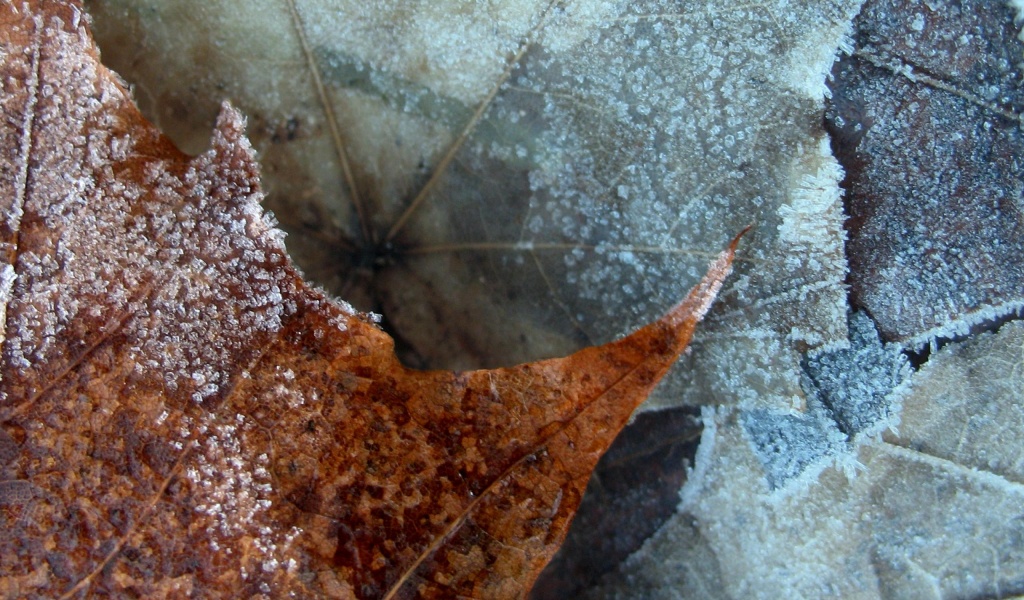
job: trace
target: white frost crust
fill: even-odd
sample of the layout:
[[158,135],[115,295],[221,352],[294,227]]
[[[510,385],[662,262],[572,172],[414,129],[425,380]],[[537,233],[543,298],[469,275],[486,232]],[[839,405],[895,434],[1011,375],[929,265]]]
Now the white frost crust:
[[12,265],[6,263],[0,270],[0,345],[2,345],[6,337],[6,316],[7,306],[11,299],[11,292],[14,284],[17,278],[17,275]]
[[717,422],[716,417],[718,408],[706,406],[701,408],[701,420],[703,428],[699,444],[695,456],[694,463],[687,477],[686,484],[680,489],[680,503],[678,507],[678,512],[685,512],[699,501],[701,491],[711,475],[708,471],[711,465],[717,439]]
[[837,57],[837,50],[846,53],[852,49],[851,38],[853,31],[853,17],[859,12],[861,3],[852,3],[839,18],[831,22],[829,26],[823,26],[814,31],[815,35],[802,38],[798,47],[789,53],[790,62],[779,74],[779,80],[790,89],[814,100],[819,100],[830,95],[826,80]]
[[[844,175],[843,170],[831,154],[828,137],[821,137],[813,150],[809,152],[806,160],[798,161],[794,167],[796,181],[791,193],[792,203],[780,207],[779,213],[783,221],[778,228],[780,241],[789,245],[795,254],[821,243],[823,226],[831,228],[841,224],[842,215],[837,210],[842,193],[838,185]],[[830,236],[829,241],[835,243]]]
[[[840,182],[845,174],[832,154],[827,136],[822,136],[805,154],[794,161],[791,182],[790,203],[781,206],[778,211],[782,221],[778,227],[778,242],[782,249],[788,269],[795,272],[802,268],[814,272],[823,272],[835,275],[833,295],[838,299],[832,306],[833,312],[830,318],[823,319],[835,323],[844,323],[846,307],[839,284],[847,271],[844,250],[846,236],[842,226],[845,216],[842,210]],[[841,335],[822,336],[821,332],[793,325],[788,339],[815,345],[821,345],[839,339]]]
[[[195,525],[205,517],[211,543],[242,534],[271,508],[272,480],[266,455],[255,461],[241,450],[247,423],[241,415],[225,422],[214,411],[192,411],[188,400],[199,403],[226,391],[241,362],[257,355],[256,345],[279,331],[282,316],[295,311],[294,278],[272,220],[262,211],[252,150],[243,135],[244,121],[238,111],[224,110],[213,137],[213,148],[183,165],[135,146],[153,134],[136,121],[125,89],[95,61],[85,27],[69,33],[55,16],[44,24],[41,16],[36,24],[45,51],[39,65],[39,101],[28,103],[37,137],[22,159],[33,181],[23,209],[25,216],[45,226],[19,232],[16,265],[0,264],[0,338],[6,345],[5,377],[32,392],[93,349],[111,341],[118,364],[103,362],[102,376],[91,375],[94,385],[82,384],[72,420],[62,423],[67,405],[61,392],[42,394],[21,406],[46,411],[46,419],[27,419],[39,428],[34,434],[73,460],[84,457],[74,440],[87,438],[102,446],[109,437],[116,404],[98,394],[115,393],[121,380],[132,406],[178,436],[169,440],[168,458],[182,458],[183,476],[198,489],[188,500],[196,509]],[[82,470],[115,478],[104,482],[114,489],[135,491],[137,500],[149,490],[147,478],[161,476],[157,467],[146,473],[100,470],[103,459],[90,454]],[[280,566],[273,555],[292,542],[299,532],[270,530],[268,525],[254,544],[261,555],[222,543],[219,548],[263,560],[264,568]],[[68,482],[51,500],[93,492],[91,476]],[[129,522],[145,519],[145,502],[125,502]],[[139,168],[119,169],[124,160]]]
[[805,478],[805,483],[783,491],[770,491],[732,410],[707,408],[702,414],[706,429],[678,513],[630,559],[631,573],[618,588],[597,597],[708,598],[851,597],[870,599],[916,596],[922,590],[930,590],[932,597],[1000,596],[1024,571],[1024,553],[1018,541],[1024,527],[1018,518],[1024,497],[1018,448],[1021,442],[1021,414],[1017,402],[1024,365],[1020,349],[1024,334],[1022,323],[1008,323],[999,332],[944,346],[904,385],[890,393],[905,403],[902,432],[864,437],[848,459]]
[[373,68],[431,88],[443,95],[456,98],[470,106],[480,102],[488,93],[490,83],[498,79],[510,57],[517,51],[520,41],[536,22],[546,2],[535,0],[515,0],[489,4],[487,9],[452,12],[448,4],[425,1],[402,1],[386,0],[382,2],[351,4],[343,10],[332,4],[319,7],[315,4],[301,3],[299,9],[309,42],[315,47],[333,48],[339,38],[347,41],[347,49]]
[[903,346],[912,350],[919,350],[927,346],[935,349],[939,340],[961,338],[969,334],[973,327],[992,322],[1008,316],[1015,316],[1019,319],[1024,313],[1024,300],[1015,300],[994,306],[981,306],[974,310],[964,313],[958,319],[952,319],[940,326],[925,331],[914,337],[903,342]]

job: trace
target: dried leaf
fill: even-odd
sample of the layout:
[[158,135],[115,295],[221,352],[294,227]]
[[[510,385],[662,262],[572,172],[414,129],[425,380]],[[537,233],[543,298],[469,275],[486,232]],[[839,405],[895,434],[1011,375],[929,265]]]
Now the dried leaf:
[[[995,329],[989,317],[1009,319],[1019,302],[1021,186],[1019,152],[1021,29],[1020,2],[868,1],[857,21],[856,45],[835,71],[834,97],[828,113],[836,151],[849,175],[852,304],[868,311],[851,313],[849,346],[812,350],[804,357],[806,410],[704,411],[705,433],[678,513],[591,598],[776,598],[781,597],[940,598],[1010,597],[1022,593],[1021,524],[1020,323],[1004,323],[994,335],[975,333],[978,326]],[[938,336],[967,334],[967,339],[915,357],[924,363],[915,374],[907,369],[906,351]]]
[[[567,353],[586,344],[602,342],[655,317],[697,280],[706,260],[700,248],[717,247],[742,224],[755,221],[754,239],[735,280],[694,341],[694,349],[644,408],[714,404],[777,420],[803,406],[804,352],[847,344],[847,299],[841,178],[822,124],[826,77],[838,47],[844,47],[861,0],[795,2],[532,0],[483,3],[452,1],[366,3],[343,0],[254,0],[238,11],[235,5],[202,1],[92,0],[104,57],[132,82],[147,113],[186,148],[201,149],[220,100],[227,95],[251,117],[250,132],[267,168],[268,204],[283,221],[291,253],[310,277],[363,307],[381,312],[408,363],[443,368],[490,366]],[[816,418],[811,433],[842,437],[835,423]]]
[[1024,263],[1019,259],[1024,249],[1024,163],[1019,159],[1024,153],[1024,90],[1020,83],[1024,48],[1010,3],[974,1],[936,5],[897,0],[871,0],[859,16],[856,50],[838,64],[829,124],[836,135],[837,154],[848,171],[851,285],[856,303],[870,311],[887,338],[915,345],[968,333],[973,326],[1024,309]]
[[6,319],[0,377],[0,592],[9,597],[76,597],[84,595],[186,596],[453,597],[517,598],[525,594],[562,539],[597,459],[689,341],[729,270],[738,237],[686,299],[660,320],[615,343],[583,350],[571,356],[483,372],[413,371],[400,366],[391,341],[371,319],[303,284],[284,252],[281,235],[262,211],[257,169],[239,112],[223,109],[209,151],[189,159],[140,117],[119,79],[99,65],[83,14],[77,4],[42,0],[0,7],[3,97],[3,296]]
[[678,493],[693,465],[692,458],[700,440],[702,428],[699,419],[699,409],[670,409],[640,413],[621,433],[599,463],[592,476],[577,514],[562,546],[538,580],[529,597],[533,600],[556,600],[579,597],[607,574],[612,572],[674,515],[678,504]]

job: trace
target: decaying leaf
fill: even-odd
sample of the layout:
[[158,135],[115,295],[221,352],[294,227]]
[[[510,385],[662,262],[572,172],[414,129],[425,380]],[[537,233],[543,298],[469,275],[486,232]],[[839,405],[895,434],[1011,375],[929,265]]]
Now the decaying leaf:
[[1021,179],[1019,175],[1021,34],[1020,2],[867,2],[857,21],[856,43],[835,71],[834,96],[828,114],[838,156],[847,170],[852,298],[848,345],[808,351],[804,359],[803,405],[791,410],[704,410],[705,432],[677,514],[601,588],[592,590],[590,598],[777,598],[781,597],[926,598],[1018,597],[1022,592],[1021,530],[1020,323],[1006,323],[994,334],[976,335],[931,352],[915,374],[901,354],[939,336],[960,335],[992,316],[1010,318],[1019,304]]
[[200,1],[91,0],[104,57],[131,81],[142,106],[172,138],[196,152],[205,145],[210,122],[224,96],[242,108],[265,169],[269,205],[283,222],[291,253],[310,277],[360,306],[382,312],[408,363],[443,368],[490,366],[553,356],[607,340],[665,311],[699,276],[706,258],[701,248],[717,247],[745,223],[756,222],[753,240],[732,286],[694,341],[695,349],[645,407],[727,405],[774,423],[802,404],[803,352],[846,344],[846,266],[839,170],[821,123],[826,77],[838,47],[843,47],[860,0],[793,2],[539,0],[481,3],[452,1],[364,3],[345,0],[255,0],[241,10],[231,4]]
[[1024,190],[1024,117],[1024,89],[1021,85],[1024,49],[1012,3],[976,1],[932,4],[897,0],[870,0],[859,17],[855,51],[836,66],[835,99],[828,115],[838,154],[848,172],[851,285],[855,302],[870,312],[887,338],[915,345],[968,333],[971,327],[1024,309],[1024,206],[1021,201]]
[[678,503],[678,493],[693,466],[692,459],[701,437],[700,409],[687,408],[644,412],[637,415],[618,437],[598,464],[587,487],[583,500],[562,546],[539,578],[530,595],[531,600],[559,600],[579,597],[620,565],[675,514]]
[[139,115],[119,78],[99,65],[83,13],[76,3],[42,0],[0,6],[3,100],[2,225],[2,305],[6,315],[0,375],[0,593],[8,597],[79,597],[87,595],[270,597],[448,598],[453,597],[512,598],[524,595],[561,540],[597,459],[689,341],[729,270],[738,237],[686,299],[658,321],[615,343],[582,350],[571,356],[487,371],[412,371],[398,363],[391,340],[370,318],[304,284],[285,255],[282,236],[262,211],[257,169],[238,111],[224,107],[208,151],[192,159],[182,154]]

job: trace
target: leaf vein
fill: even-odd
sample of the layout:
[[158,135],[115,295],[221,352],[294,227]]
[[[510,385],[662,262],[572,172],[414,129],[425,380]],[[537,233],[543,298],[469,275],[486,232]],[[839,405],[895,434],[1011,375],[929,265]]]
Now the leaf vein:
[[294,0],[286,0],[298,40],[314,83],[317,95],[325,114],[339,163],[348,189],[351,202],[357,214],[364,243],[370,244],[374,243],[373,237],[365,207],[358,189],[335,112],[326,91],[319,68],[315,60]]
[[945,457],[930,453],[921,449],[908,447],[892,441],[883,441],[882,445],[890,454],[946,470],[990,486],[997,486],[1012,490],[1019,494],[1024,494],[1024,481],[999,473],[985,469],[965,465]]
[[453,142],[426,182],[390,229],[385,237],[385,242],[391,242],[397,235],[430,194],[455,158],[497,96],[502,87],[522,60],[546,22],[547,17],[558,0],[552,0],[542,12],[536,24],[528,31],[516,52],[507,63],[505,68],[471,117],[463,127],[459,135]]

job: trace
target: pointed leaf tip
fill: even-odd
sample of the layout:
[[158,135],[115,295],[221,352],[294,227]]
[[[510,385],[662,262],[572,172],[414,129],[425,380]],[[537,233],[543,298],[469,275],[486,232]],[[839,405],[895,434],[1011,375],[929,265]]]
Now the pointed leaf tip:
[[[414,594],[424,598],[445,598],[460,594],[469,597],[522,598],[558,548],[578,507],[594,467],[636,409],[643,402],[687,345],[695,328],[729,272],[741,232],[712,264],[708,273],[681,304],[663,318],[613,343],[586,348],[569,356],[505,368],[462,373],[406,371],[393,397],[405,397],[410,422],[423,424],[457,440],[440,454],[434,468],[438,473],[459,473],[452,479],[466,491],[421,500],[417,510],[423,511],[423,503],[435,503],[425,514],[440,514],[441,507],[451,512],[447,521],[438,520],[434,532],[411,528],[402,535],[411,551],[382,581],[388,598]],[[501,576],[487,565],[503,564],[516,577]],[[367,541],[366,547],[381,547],[387,539]],[[457,566],[470,563],[480,565],[476,571]]]
[[686,298],[668,312],[661,321],[672,327],[677,327],[684,323],[690,322],[690,330],[683,345],[689,342],[689,338],[696,324],[702,320],[711,306],[726,279],[732,270],[732,264],[740,239],[753,228],[752,224],[742,229],[710,265],[705,275],[697,285],[693,287]]

